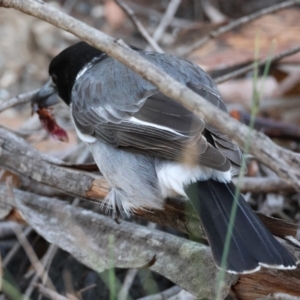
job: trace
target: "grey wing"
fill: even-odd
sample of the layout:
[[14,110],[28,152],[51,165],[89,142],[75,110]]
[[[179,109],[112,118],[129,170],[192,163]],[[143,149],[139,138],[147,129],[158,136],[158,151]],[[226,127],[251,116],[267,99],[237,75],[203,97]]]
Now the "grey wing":
[[[186,161],[190,163],[195,163],[222,171],[229,170],[231,164],[227,158],[226,151],[236,152],[236,146],[213,129],[205,127],[204,121],[175,101],[158,92],[156,88],[126,67],[112,59],[108,58],[95,66],[93,72],[86,72],[75,85],[72,92],[72,112],[76,127],[83,133],[93,136],[115,147],[121,147],[130,151],[136,151],[175,161]],[[203,85],[209,78],[201,69],[186,61],[173,57],[168,61],[165,56],[162,62],[160,54],[152,54],[151,59],[147,58],[162,67],[165,71],[175,74],[176,79],[186,84],[208,100],[222,109],[226,109],[224,103],[218,98],[218,93],[212,82]],[[202,78],[195,79],[200,69]],[[212,136],[213,142],[209,141]],[[190,73],[190,78],[186,75]]]
[[[206,126],[206,132],[205,136],[210,143],[212,144],[230,160],[232,167],[232,175],[238,175],[240,167],[242,163],[242,154],[241,150],[237,144],[232,141],[225,135],[221,133],[211,125],[206,123],[205,128]],[[188,84],[189,88],[190,88],[223,111],[227,113],[227,109],[220,96],[218,97],[206,90],[201,86],[199,86],[192,84]]]

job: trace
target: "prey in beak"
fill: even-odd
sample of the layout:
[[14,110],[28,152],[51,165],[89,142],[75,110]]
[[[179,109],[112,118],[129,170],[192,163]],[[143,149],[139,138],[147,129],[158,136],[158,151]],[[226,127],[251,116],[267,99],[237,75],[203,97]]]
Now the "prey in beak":
[[64,142],[68,142],[68,136],[65,130],[58,125],[52,112],[52,106],[58,103],[59,99],[56,87],[50,79],[40,90],[33,98],[31,102],[32,106],[32,114],[37,113],[41,122],[42,126],[50,135],[52,137],[57,140]]

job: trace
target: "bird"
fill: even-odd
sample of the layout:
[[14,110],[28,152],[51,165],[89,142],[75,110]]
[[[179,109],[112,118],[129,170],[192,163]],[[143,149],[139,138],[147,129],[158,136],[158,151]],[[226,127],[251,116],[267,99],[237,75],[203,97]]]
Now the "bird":
[[[276,240],[251,209],[240,193],[235,201],[236,188],[232,182],[232,177],[238,174],[243,159],[241,148],[225,135],[179,103],[160,92],[156,86],[146,80],[126,66],[105,53],[82,41],[66,48],[51,60],[49,67],[49,80],[41,89],[33,101],[33,105],[44,108],[54,105],[61,99],[68,105],[78,138],[87,144],[99,169],[110,185],[110,190],[104,201],[114,216],[118,213],[128,218],[135,209],[164,209],[164,204],[167,198],[177,197],[191,202],[199,218],[211,248],[215,265],[227,272],[241,274],[256,272],[262,267],[281,269],[295,269],[298,262],[295,256]],[[223,112],[228,112],[215,84],[208,74],[197,65],[187,60],[171,55],[131,48],[141,56],[204,98]],[[237,208],[226,260],[222,262],[228,226],[232,207],[237,200]]]

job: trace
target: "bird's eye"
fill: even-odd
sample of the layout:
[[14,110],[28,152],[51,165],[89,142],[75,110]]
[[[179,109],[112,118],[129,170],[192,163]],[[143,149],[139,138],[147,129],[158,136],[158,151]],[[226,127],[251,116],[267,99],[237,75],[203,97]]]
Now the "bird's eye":
[[55,84],[56,86],[57,82],[57,77],[54,73],[51,77],[53,84]]

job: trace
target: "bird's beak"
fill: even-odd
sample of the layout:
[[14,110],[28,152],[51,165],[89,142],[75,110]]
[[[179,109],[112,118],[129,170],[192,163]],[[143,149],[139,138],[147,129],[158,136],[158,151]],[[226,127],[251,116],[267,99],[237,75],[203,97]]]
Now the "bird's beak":
[[49,80],[40,90],[32,100],[32,113],[36,112],[41,108],[46,108],[50,106],[52,106],[58,103],[59,101],[57,90],[55,86],[53,84],[51,80]]

